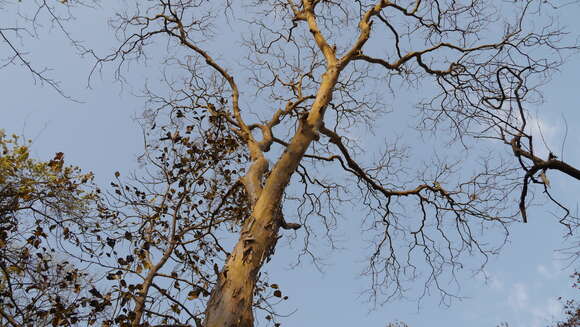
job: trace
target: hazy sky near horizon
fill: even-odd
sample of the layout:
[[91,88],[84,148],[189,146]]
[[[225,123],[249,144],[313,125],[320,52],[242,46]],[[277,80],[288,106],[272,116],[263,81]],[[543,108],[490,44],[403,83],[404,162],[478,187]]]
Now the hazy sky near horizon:
[[[270,275],[281,282],[284,291],[291,299],[280,308],[291,315],[282,321],[284,326],[384,326],[389,322],[401,320],[413,327],[447,326],[494,327],[505,321],[513,327],[542,327],[561,316],[562,307],[557,297],[573,296],[569,274],[578,267],[578,262],[570,262],[557,250],[572,244],[561,241],[565,230],[556,223],[548,208],[541,205],[530,209],[529,224],[513,224],[510,241],[499,256],[492,258],[485,269],[487,276],[480,274],[460,280],[462,300],[453,301],[450,306],[440,304],[438,295],[427,296],[420,302],[402,299],[373,307],[361,293],[368,285],[368,280],[361,276],[362,263],[368,254],[357,220],[348,218],[356,216],[356,211],[344,213],[343,230],[353,231],[341,234],[343,249],[329,255],[323,273],[307,263],[291,270],[289,265],[295,261],[295,249],[281,241],[281,247],[267,267]],[[144,84],[136,82],[122,87],[112,80],[110,67],[92,79],[91,88],[87,88],[87,78],[92,64],[91,59],[78,57],[60,33],[41,31],[39,40],[25,39],[16,43],[28,52],[32,63],[38,67],[51,67],[50,74],[62,82],[62,90],[82,102],[68,101],[46,85],[35,84],[28,71],[20,65],[0,69],[0,129],[33,139],[32,154],[45,161],[61,150],[68,163],[95,172],[97,183],[107,185],[116,170],[126,175],[138,166],[136,158],[143,150],[143,135],[134,119],[143,109],[143,99],[135,96]],[[580,98],[580,54],[570,58],[544,89],[545,102],[533,109],[535,126],[540,126],[546,141],[559,152],[565,137],[564,155],[567,161],[580,167]],[[87,46],[107,50],[117,44],[107,24],[111,8],[80,9],[75,15],[77,19],[69,24],[72,35],[85,41]],[[574,209],[580,197],[580,183],[555,174],[552,178],[552,190]],[[580,6],[574,5],[562,14],[561,21],[572,32],[580,34]],[[133,65],[131,69],[134,80],[141,76],[143,82],[158,73],[158,67]],[[0,12],[0,22],[10,22],[17,19],[9,12]],[[0,59],[8,53],[5,43],[0,43]],[[415,99],[401,99],[401,103],[413,104]],[[563,134],[565,123],[568,127],[568,135]]]

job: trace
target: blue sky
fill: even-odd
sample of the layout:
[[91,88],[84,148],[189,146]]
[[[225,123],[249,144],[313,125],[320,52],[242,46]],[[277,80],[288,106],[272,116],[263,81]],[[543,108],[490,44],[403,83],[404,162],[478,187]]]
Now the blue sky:
[[[281,311],[294,314],[282,321],[287,326],[316,326],[321,324],[335,326],[383,326],[398,319],[414,327],[449,326],[493,327],[504,321],[515,327],[542,327],[560,315],[561,307],[556,298],[560,296],[572,296],[568,275],[579,265],[562,259],[562,253],[555,251],[571,244],[561,241],[564,231],[550,214],[550,208],[541,205],[530,209],[529,223],[512,225],[510,242],[499,257],[493,258],[486,268],[487,282],[482,275],[461,278],[461,294],[466,299],[452,302],[450,306],[442,306],[436,293],[420,301],[403,299],[372,308],[361,293],[368,285],[368,280],[360,276],[368,251],[361,235],[356,211],[345,212],[339,235],[344,249],[331,253],[323,249],[328,255],[323,273],[306,263],[294,269],[288,268],[295,260],[295,250],[284,242],[267,268],[272,278],[279,281],[289,299]],[[41,33],[40,41],[25,39],[22,45],[30,54],[30,58],[36,66],[53,68],[51,75],[60,80],[64,91],[83,102],[79,103],[66,100],[49,87],[36,84],[26,70],[18,66],[9,66],[0,71],[0,127],[11,133],[23,135],[34,140],[33,153],[39,158],[45,159],[60,151],[65,153],[68,162],[95,172],[98,182],[105,186],[117,170],[126,174],[137,167],[136,158],[142,148],[142,134],[133,118],[143,107],[142,99],[132,96],[143,86],[137,82],[123,88],[112,80],[109,67],[91,82],[92,89],[87,89],[87,77],[92,63],[90,59],[78,57],[59,33]],[[548,143],[559,150],[564,137],[562,117],[566,117],[569,132],[566,137],[565,160],[580,166],[580,133],[576,133],[580,122],[578,91],[580,83],[580,55],[569,59],[544,90],[545,102],[531,110],[536,114],[535,125],[540,125]],[[106,23],[108,13],[101,9],[80,11],[72,25],[74,35],[92,47],[107,49],[115,44]],[[553,191],[574,208],[578,203],[580,184],[558,175],[551,177]],[[158,73],[157,67],[132,66],[131,78],[144,80]],[[574,31],[580,31],[580,23],[574,17],[580,7],[574,5],[560,17]],[[0,21],[9,21],[14,18],[6,13],[0,13]],[[400,103],[411,105],[414,99],[403,98]],[[1,44],[0,57],[4,57],[7,48]],[[406,115],[395,113],[398,118]]]

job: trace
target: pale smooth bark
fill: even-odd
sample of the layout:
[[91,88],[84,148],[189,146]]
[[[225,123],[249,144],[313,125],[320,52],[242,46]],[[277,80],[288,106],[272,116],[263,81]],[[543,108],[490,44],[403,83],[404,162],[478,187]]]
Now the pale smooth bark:
[[[212,292],[206,311],[205,327],[212,327],[224,326],[251,327],[254,321],[252,309],[253,295],[259,271],[265,260],[273,252],[278,236],[278,232],[282,222],[282,218],[280,214],[280,201],[284,191],[289,182],[291,177],[312,141],[317,137],[319,127],[321,126],[325,108],[332,96],[332,91],[337,81],[338,71],[335,66],[331,66],[326,72],[314,103],[308,116],[302,120],[299,128],[286,150],[279,159],[273,168],[262,189],[252,183],[260,182],[261,176],[252,175],[263,173],[262,167],[263,163],[259,162],[250,169],[245,179],[246,190],[254,192],[248,196],[256,199],[251,215],[245,222],[241,232],[240,237],[219,276],[217,285]],[[259,196],[255,193],[260,188]]]

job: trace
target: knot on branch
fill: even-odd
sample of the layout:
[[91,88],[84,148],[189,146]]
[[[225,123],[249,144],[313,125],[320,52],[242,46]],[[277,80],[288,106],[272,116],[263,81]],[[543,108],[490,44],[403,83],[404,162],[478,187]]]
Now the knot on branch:
[[291,230],[289,229],[296,230],[301,229],[302,225],[298,223],[292,223],[286,222],[282,217],[280,227],[286,230]]

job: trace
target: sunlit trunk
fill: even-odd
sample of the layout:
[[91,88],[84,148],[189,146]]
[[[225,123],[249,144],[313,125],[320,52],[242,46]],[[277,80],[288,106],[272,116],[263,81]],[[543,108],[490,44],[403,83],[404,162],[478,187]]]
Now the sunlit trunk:
[[254,323],[252,308],[254,290],[260,270],[266,259],[275,247],[281,222],[279,213],[281,201],[284,191],[310,144],[317,136],[324,114],[324,110],[332,96],[332,90],[338,78],[338,72],[334,69],[330,69],[324,76],[316,98],[308,116],[301,120],[300,125],[290,143],[273,168],[254,206],[251,217],[246,220],[243,227],[238,241],[218,277],[218,283],[212,291],[206,310],[205,327],[252,327]]
[[252,305],[254,289],[257,281],[259,271],[264,261],[275,245],[279,228],[278,220],[271,215],[263,212],[260,208],[256,208],[253,214],[244,225],[240,238],[226,264],[220,273],[217,286],[213,290],[206,312],[206,327],[228,326],[245,327],[253,326],[253,316]]

